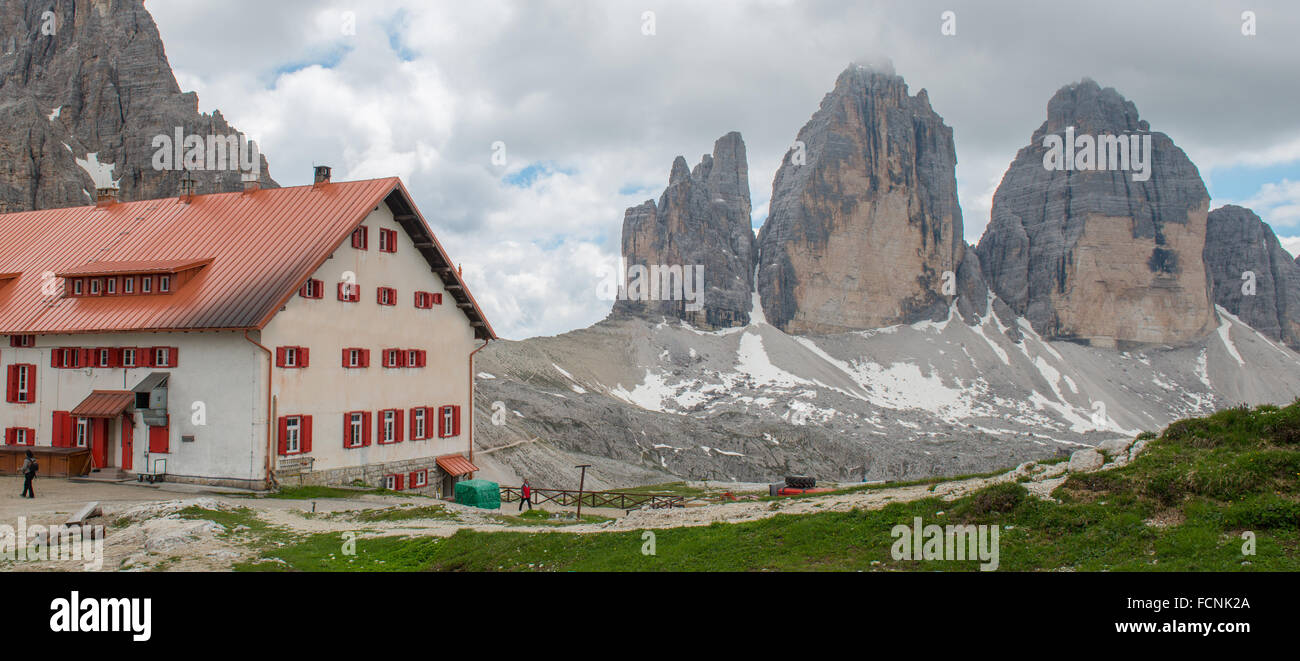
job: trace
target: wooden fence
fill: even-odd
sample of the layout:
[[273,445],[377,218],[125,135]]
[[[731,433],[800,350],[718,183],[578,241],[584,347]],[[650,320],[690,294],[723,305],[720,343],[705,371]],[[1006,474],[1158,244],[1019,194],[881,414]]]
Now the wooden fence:
[[[629,510],[638,509],[647,505],[653,509],[680,507],[685,507],[685,497],[676,495],[625,493],[619,492],[585,491],[553,489],[539,488],[531,488],[531,500],[533,504],[552,502],[562,506],[576,506],[580,497],[583,507],[605,507]],[[500,498],[503,503],[517,502],[522,499],[521,487],[500,486]]]

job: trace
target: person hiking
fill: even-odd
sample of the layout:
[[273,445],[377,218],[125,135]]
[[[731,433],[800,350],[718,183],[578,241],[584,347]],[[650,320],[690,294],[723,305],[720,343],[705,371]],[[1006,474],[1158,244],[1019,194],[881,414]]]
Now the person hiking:
[[523,510],[525,503],[527,503],[530,511],[531,511],[531,487],[528,481],[525,479],[522,484],[521,489],[521,498],[519,507],[519,511]]
[[21,496],[35,499],[34,492],[32,483],[39,469],[39,465],[32,452],[29,449],[26,453],[26,457],[21,469],[24,479],[24,484]]

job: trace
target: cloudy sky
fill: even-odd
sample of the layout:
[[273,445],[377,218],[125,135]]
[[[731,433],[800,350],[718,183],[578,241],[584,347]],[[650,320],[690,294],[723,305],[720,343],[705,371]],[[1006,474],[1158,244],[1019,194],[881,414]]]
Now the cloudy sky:
[[[310,183],[312,164],[333,165],[336,180],[402,176],[501,336],[513,339],[564,332],[602,319],[611,304],[597,296],[600,279],[617,256],[624,208],[660,195],[676,154],[696,163],[726,131],[739,130],[747,143],[755,228],[765,219],[774,171],[799,130],[848,63],[891,61],[914,93],[925,87],[936,110],[954,130],[966,241],[976,243],[987,224],[992,194],[1011,159],[1045,117],[1046,102],[1057,88],[1088,76],[1134,100],[1144,118],[1183,148],[1202,172],[1216,207],[1231,202],[1252,207],[1275,228],[1293,254],[1300,252],[1300,38],[1300,7],[1286,0],[1238,2],[1205,0],[1060,2],[708,0],[519,0],[429,1],[187,0],[149,3],[182,89],[199,93],[201,111],[221,110],[233,125],[258,140],[282,186]],[[1255,36],[1243,36],[1243,10],[1255,12]],[[941,35],[944,11],[954,11],[956,35]]]

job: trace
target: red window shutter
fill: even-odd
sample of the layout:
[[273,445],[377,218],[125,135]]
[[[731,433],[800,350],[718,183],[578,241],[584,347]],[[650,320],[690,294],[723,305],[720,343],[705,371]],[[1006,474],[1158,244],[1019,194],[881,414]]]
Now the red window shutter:
[[300,429],[300,449],[302,453],[310,453],[312,449],[312,415],[301,416]]
[[176,367],[179,363],[179,348],[174,346],[169,348],[168,357],[169,360],[168,367]]
[[435,293],[432,295],[433,299],[433,304],[438,305],[442,304],[442,293]]
[[68,435],[68,430],[70,419],[67,412],[55,411],[52,417],[52,447],[67,447]]
[[368,411],[363,413],[362,430],[363,428],[363,437],[362,446],[370,446],[372,438],[371,433],[371,429],[372,413]]
[[349,361],[350,355],[350,348],[342,348],[341,360],[342,358],[341,366],[345,368],[350,367]]
[[109,367],[121,367],[122,360],[121,357],[121,350],[118,348],[113,348],[109,350]]
[[345,412],[343,415],[343,446],[347,448],[351,447],[351,412]]
[[4,441],[6,445],[11,445],[15,444],[15,428],[6,428],[5,433],[5,441]]
[[278,420],[278,454],[282,456],[287,455],[287,416],[281,416]]
[[370,353],[368,349],[362,349],[361,352],[361,366],[368,368],[370,365]]
[[447,406],[442,406],[437,409],[437,414],[434,423],[436,426],[439,439],[440,438],[445,438],[449,436],[446,432],[446,429],[443,420]]
[[394,477],[395,486],[395,490],[399,491],[404,490],[404,476],[401,474],[395,474]]
[[286,361],[286,347],[276,347],[276,367],[285,367]]
[[337,288],[337,296],[338,300],[343,301],[347,301],[347,296],[346,291],[347,283],[343,282],[339,282]]
[[94,349],[83,348],[79,350],[78,366],[81,367],[91,366],[95,364],[94,359]]
[[169,421],[167,425],[159,426],[150,426],[148,435],[149,443],[149,453],[165,454],[169,453]]
[[404,426],[403,422],[404,414],[403,410],[399,409],[395,411],[395,416],[394,433],[395,435],[394,442],[402,442],[404,439]]
[[59,348],[53,348],[51,355],[51,362],[50,364],[51,368],[58,368],[62,367],[61,362],[61,358],[63,351]]
[[35,436],[36,434],[35,429],[27,428],[27,445],[31,446],[35,446]]
[[409,436],[410,440],[421,440],[417,433],[416,424],[416,411],[419,409],[411,409],[409,419]]
[[427,366],[427,350],[419,350],[417,353],[417,366],[422,368]]
[[453,406],[453,436],[459,436],[461,433],[461,407],[458,405]]
[[6,390],[7,396],[6,402],[17,402],[18,396],[18,365],[9,365],[7,372]]
[[155,352],[153,347],[140,347],[136,349],[137,365],[143,367],[155,367]]
[[298,347],[299,359],[299,366],[304,368],[309,366],[309,349],[305,347]]

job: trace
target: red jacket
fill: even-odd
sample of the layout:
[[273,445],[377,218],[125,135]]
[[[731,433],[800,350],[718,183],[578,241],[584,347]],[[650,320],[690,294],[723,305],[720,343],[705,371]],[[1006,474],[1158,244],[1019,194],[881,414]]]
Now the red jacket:
[[531,489],[529,485],[526,484],[522,486],[522,497],[525,499],[529,499],[531,494]]

